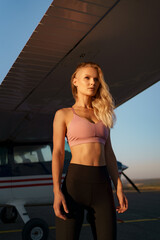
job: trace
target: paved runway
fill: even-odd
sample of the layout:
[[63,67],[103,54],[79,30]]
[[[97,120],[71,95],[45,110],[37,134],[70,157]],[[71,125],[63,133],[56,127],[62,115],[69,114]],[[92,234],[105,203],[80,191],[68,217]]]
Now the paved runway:
[[[117,214],[117,218],[122,221],[118,221],[117,225],[118,229],[118,235],[117,240],[160,240],[160,191],[154,192],[143,192],[139,194],[135,192],[125,192],[129,202],[129,209],[125,213],[121,214]],[[28,207],[26,208],[31,218],[36,217],[43,218],[48,224],[50,228],[49,232],[49,236],[48,240],[55,240],[54,213],[53,215],[52,206],[44,206],[42,207]],[[20,217],[18,217],[17,222],[13,224],[4,224],[0,221],[0,240],[21,240],[21,232],[23,227],[23,223]],[[82,229],[81,234],[80,240],[93,240],[92,235],[89,224],[84,219],[84,224]],[[117,200],[114,193],[115,202],[117,206]]]

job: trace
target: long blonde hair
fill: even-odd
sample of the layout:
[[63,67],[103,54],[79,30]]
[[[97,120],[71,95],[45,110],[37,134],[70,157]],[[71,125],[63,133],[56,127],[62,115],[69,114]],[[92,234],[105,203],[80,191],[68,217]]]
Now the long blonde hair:
[[114,101],[109,91],[109,88],[104,79],[104,76],[102,71],[99,65],[93,62],[81,62],[77,67],[74,73],[72,74],[71,79],[71,87],[73,96],[76,102],[77,98],[77,89],[75,85],[73,83],[73,79],[75,78],[77,71],[84,67],[92,67],[96,69],[97,69],[98,75],[98,77],[100,84],[95,96],[92,97],[92,105],[94,113],[98,120],[101,120],[104,124],[110,128],[114,125],[116,118],[114,111],[115,105],[114,106]]

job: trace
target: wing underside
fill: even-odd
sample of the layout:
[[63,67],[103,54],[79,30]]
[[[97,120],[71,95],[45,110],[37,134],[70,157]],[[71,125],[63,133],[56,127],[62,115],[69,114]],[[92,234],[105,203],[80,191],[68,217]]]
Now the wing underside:
[[116,102],[117,107],[158,81],[160,77],[160,63],[159,59],[160,53],[160,36],[159,32],[160,22],[160,13],[159,15],[160,4],[159,0],[150,1],[148,0],[134,1],[120,0],[122,1],[110,0],[54,0],[50,6],[37,27],[26,44],[8,73],[0,86],[0,126],[1,124],[0,139],[1,142],[8,140],[17,141],[48,141],[52,140],[52,123],[55,111],[60,108],[71,106],[74,102],[71,92],[70,85],[70,78],[77,64],[83,61],[90,61],[97,62],[102,68],[104,73],[105,79]]

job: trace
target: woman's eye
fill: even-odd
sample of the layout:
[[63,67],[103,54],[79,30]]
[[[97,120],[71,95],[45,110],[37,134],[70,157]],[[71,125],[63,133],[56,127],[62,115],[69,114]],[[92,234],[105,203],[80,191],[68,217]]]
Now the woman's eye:
[[86,76],[85,78],[88,79],[90,78]]

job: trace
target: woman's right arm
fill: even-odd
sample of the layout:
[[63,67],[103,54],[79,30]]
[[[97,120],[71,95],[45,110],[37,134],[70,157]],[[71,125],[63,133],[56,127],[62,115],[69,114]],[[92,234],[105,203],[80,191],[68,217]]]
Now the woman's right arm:
[[68,212],[68,211],[65,199],[63,194],[61,191],[61,180],[64,162],[64,157],[65,137],[66,126],[65,119],[65,114],[63,109],[59,109],[55,114],[53,122],[53,144],[52,163],[52,170],[53,182],[54,202],[53,206],[55,213],[56,216],[65,220],[66,216],[62,213],[61,208],[62,207],[67,214]]

